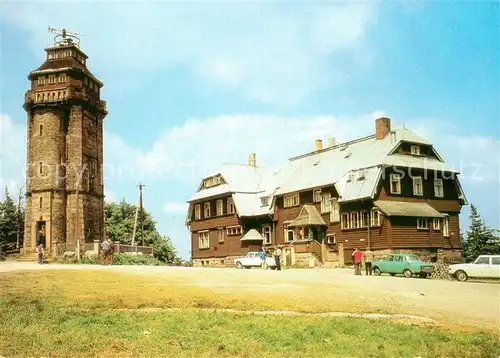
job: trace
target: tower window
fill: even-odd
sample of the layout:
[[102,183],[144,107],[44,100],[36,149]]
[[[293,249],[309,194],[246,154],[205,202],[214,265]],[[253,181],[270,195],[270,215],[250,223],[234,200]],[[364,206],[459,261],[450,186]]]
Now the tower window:
[[41,137],[43,134],[43,126],[41,123],[39,127],[39,133]]
[[38,79],[38,85],[44,85],[45,83],[45,77],[43,76],[39,76]]
[[66,82],[66,75],[67,74],[63,73],[59,75],[59,79],[58,77],[60,83],[62,83]]
[[42,209],[43,203],[43,199],[41,196],[39,199],[39,208]]
[[39,174],[43,174],[43,163],[41,162],[39,162]]
[[54,84],[56,82],[55,77],[55,75],[49,75],[48,79],[48,83],[50,84]]

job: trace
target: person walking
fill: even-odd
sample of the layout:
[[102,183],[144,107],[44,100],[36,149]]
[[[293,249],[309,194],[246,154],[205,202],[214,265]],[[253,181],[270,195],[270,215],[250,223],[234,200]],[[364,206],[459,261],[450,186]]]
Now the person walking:
[[352,256],[354,260],[354,274],[357,275],[361,275],[361,264],[363,256],[363,253],[356,248],[352,254]]
[[373,256],[373,252],[372,252],[369,247],[364,253],[365,268],[366,274],[367,275],[372,275],[372,268]]
[[280,246],[278,246],[274,254],[276,266],[276,270],[280,271],[281,269],[281,261],[282,251]]

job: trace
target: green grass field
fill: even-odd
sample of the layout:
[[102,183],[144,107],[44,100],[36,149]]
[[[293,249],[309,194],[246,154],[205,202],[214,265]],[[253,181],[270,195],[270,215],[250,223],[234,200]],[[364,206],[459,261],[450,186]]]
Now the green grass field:
[[[7,272],[0,277],[0,356],[11,357],[87,357],[91,356],[110,357],[148,356],[153,357],[398,357],[497,357],[500,351],[500,341],[492,333],[453,331],[417,325],[355,318],[330,318],[251,315],[217,312],[217,308],[258,309],[292,309],[301,305],[293,300],[283,300],[273,296],[252,298],[247,295],[213,293],[208,288],[189,288],[177,289],[158,277],[145,277],[107,272],[80,271]],[[178,312],[165,311],[161,308],[181,308]],[[314,312],[313,301],[306,311]],[[315,303],[320,311],[326,308],[320,304]],[[214,309],[202,311],[198,308]]]

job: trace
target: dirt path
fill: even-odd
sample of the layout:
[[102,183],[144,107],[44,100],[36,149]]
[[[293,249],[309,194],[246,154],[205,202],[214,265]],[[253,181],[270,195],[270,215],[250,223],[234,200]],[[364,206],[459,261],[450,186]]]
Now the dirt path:
[[[351,270],[337,269],[290,269],[279,272],[256,269],[247,270],[204,268],[126,266],[62,265],[55,264],[41,265],[28,263],[0,263],[0,272],[27,270],[102,270],[151,277],[177,287],[206,287],[213,291],[224,292],[247,292],[249,296],[277,292],[289,294],[290,299],[295,299],[305,292],[313,291],[319,300],[326,300],[330,297],[347,302],[378,308],[382,311],[394,306],[394,313],[413,316],[425,317],[452,325],[469,326],[477,328],[499,330],[500,324],[500,285],[493,283],[458,282],[454,281],[381,276],[354,276]],[[342,311],[335,314],[349,314]]]

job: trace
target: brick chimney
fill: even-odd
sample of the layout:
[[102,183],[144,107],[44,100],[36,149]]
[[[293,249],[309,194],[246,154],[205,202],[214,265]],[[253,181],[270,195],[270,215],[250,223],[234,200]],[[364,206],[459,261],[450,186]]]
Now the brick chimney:
[[379,140],[383,139],[391,130],[391,122],[390,118],[384,117],[380,117],[375,120],[375,131],[376,139]]
[[322,141],[321,139],[317,139],[315,142],[315,151],[321,151],[322,149]]
[[250,153],[248,157],[248,165],[251,167],[256,167],[256,153]]
[[328,146],[331,147],[335,146],[336,144],[336,139],[334,137],[330,137],[329,139],[329,143]]

